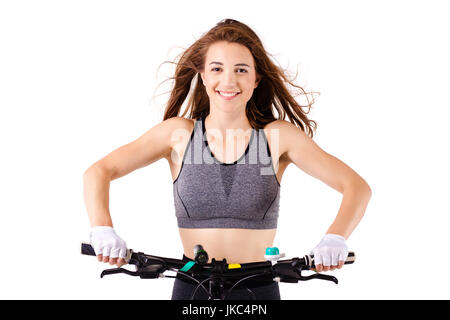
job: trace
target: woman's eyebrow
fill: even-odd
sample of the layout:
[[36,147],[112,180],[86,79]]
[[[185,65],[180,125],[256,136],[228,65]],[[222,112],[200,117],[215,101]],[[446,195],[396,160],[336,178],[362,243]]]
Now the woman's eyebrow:
[[[246,64],[242,63],[238,63],[240,64],[235,64],[235,66],[243,66],[251,68],[250,67],[250,66]],[[210,63],[210,65],[213,64],[223,65],[223,63],[214,61]]]

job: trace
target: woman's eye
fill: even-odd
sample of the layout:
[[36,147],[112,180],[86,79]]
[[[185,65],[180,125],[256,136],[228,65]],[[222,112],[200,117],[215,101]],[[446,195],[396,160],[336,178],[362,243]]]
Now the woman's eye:
[[[239,68],[241,69],[237,69],[235,70],[244,71],[242,72],[238,72],[241,73],[247,73],[247,70],[243,68]],[[217,67],[216,68],[212,68],[211,71],[214,71],[222,69]]]

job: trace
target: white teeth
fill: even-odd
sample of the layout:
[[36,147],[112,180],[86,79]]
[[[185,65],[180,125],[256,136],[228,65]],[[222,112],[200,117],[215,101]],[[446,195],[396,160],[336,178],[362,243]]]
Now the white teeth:
[[220,92],[219,90],[219,93],[220,95],[229,97],[230,96],[234,96],[238,94],[238,92],[234,93],[228,93]]

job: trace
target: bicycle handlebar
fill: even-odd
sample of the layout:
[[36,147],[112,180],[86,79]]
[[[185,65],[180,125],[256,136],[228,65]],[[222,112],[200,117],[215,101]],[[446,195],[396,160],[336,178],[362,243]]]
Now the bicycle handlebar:
[[[211,263],[200,265],[193,262],[188,263],[182,260],[155,256],[139,252],[128,249],[125,261],[136,266],[136,271],[132,271],[122,268],[109,269],[102,272],[101,276],[118,273],[123,273],[134,276],[138,276],[145,279],[162,277],[164,272],[168,270],[181,273],[187,276],[219,277],[223,279],[236,279],[240,280],[244,277],[248,276],[259,275],[270,277],[275,281],[295,283],[312,279],[318,279],[334,281],[337,285],[338,281],[335,277],[318,273],[308,276],[302,276],[301,271],[315,268],[313,255],[306,255],[302,258],[295,258],[274,262],[266,261],[237,264],[228,264],[224,258],[222,261],[217,261],[213,258]],[[91,245],[86,243],[82,243],[81,248],[81,254],[95,256],[95,252]],[[344,264],[352,264],[355,260],[355,253],[350,251]]]

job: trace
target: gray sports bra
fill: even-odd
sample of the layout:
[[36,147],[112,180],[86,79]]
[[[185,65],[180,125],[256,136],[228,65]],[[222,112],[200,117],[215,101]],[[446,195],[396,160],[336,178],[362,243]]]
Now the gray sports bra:
[[208,145],[205,132],[204,118],[196,119],[194,128],[184,154],[182,166],[179,175],[173,183],[173,188],[175,211],[179,228],[232,228],[255,229],[269,229],[276,228],[279,208],[280,186],[274,171],[271,156],[267,139],[263,130],[252,129],[250,141],[243,155],[233,163],[223,163],[215,158]]

